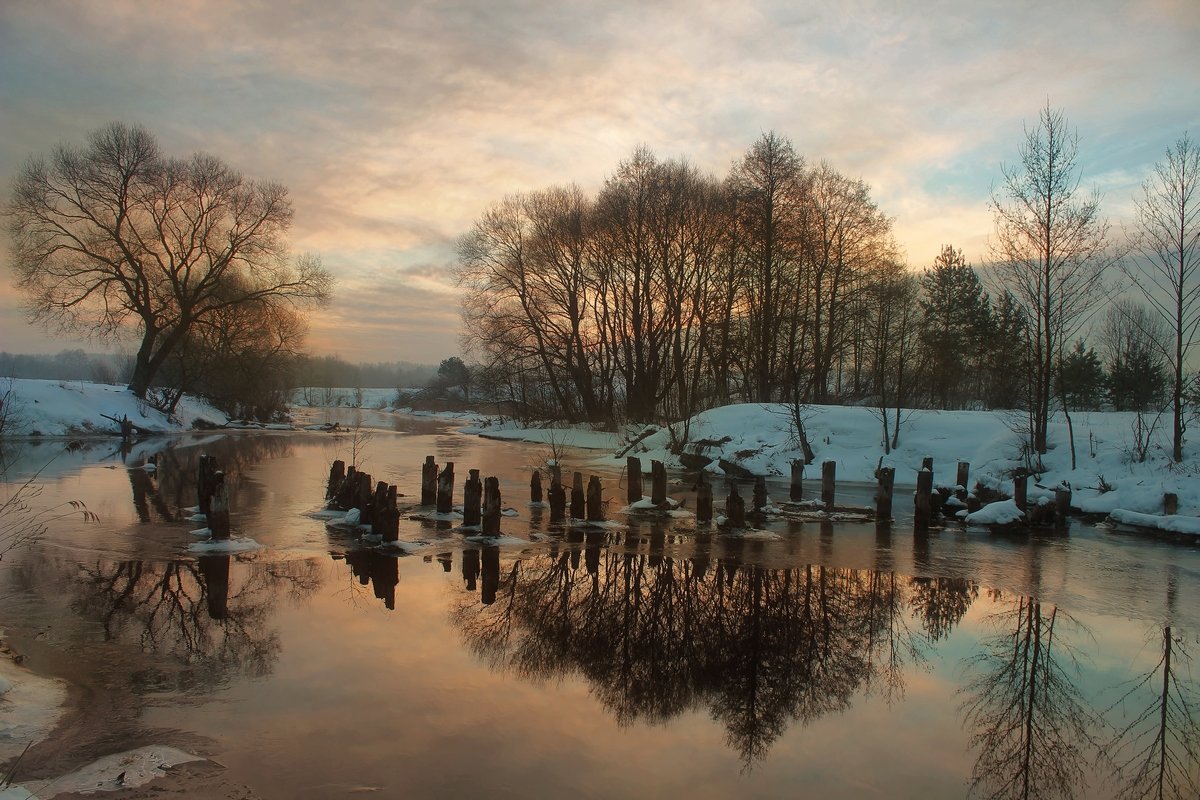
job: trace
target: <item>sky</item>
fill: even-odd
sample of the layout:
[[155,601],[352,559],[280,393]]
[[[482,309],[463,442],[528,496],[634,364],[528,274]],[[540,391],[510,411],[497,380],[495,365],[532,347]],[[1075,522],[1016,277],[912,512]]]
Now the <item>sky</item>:
[[[121,0],[0,0],[0,184],[5,202],[24,162],[114,121],[144,125],[172,156],[209,151],[251,177],[285,183],[293,200],[292,250],[318,255],[338,280],[332,307],[310,316],[310,348],[350,360],[435,362],[462,351],[457,291],[450,276],[457,241],[488,206],[509,194],[573,182],[593,192],[639,144],[663,158],[684,157],[720,177],[764,131],[786,135],[804,157],[866,180],[914,270],[930,265],[944,243],[959,247],[975,265],[987,260],[990,194],[1042,107],[1061,108],[1078,134],[1083,182],[1101,190],[1103,210],[1117,229],[1131,218],[1134,194],[1153,166],[1185,131],[1200,137],[1200,3],[1195,0],[934,2],[742,2],[609,0],[605,2],[468,2]],[[0,248],[0,350],[31,353],[106,346],[64,338],[25,323],[13,283],[7,237]]]

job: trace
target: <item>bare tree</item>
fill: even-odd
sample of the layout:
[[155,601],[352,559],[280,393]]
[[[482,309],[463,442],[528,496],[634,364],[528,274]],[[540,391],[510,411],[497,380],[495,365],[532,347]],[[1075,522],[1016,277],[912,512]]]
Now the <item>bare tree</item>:
[[1108,222],[1100,216],[1098,195],[1095,191],[1086,196],[1080,190],[1077,134],[1069,130],[1064,113],[1047,106],[1040,111],[1038,127],[1026,130],[1017,165],[1002,165],[1003,181],[990,200],[995,222],[995,236],[991,243],[991,253],[1002,282],[1023,305],[1033,328],[1029,343],[1033,371],[1031,415],[1031,447],[1039,454],[1047,453],[1047,432],[1055,373],[1061,361],[1063,348],[1086,320],[1102,290],[1103,269],[1113,260],[1108,243]]
[[1177,462],[1182,461],[1185,429],[1185,362],[1189,353],[1200,341],[1200,147],[1185,133],[1155,166],[1153,174],[1144,182],[1138,203],[1134,241],[1142,258],[1124,267],[1134,285],[1139,288],[1155,312],[1166,322],[1171,334],[1170,346],[1164,352],[1172,371],[1171,396],[1173,412],[1172,459]]
[[144,398],[159,369],[196,324],[232,306],[275,297],[302,304],[326,302],[333,280],[313,257],[290,261],[284,237],[293,215],[285,186],[249,180],[215,157],[199,153],[188,159],[166,158],[152,134],[140,127],[114,123],[91,134],[86,148],[60,146],[46,159],[32,159],[18,177],[6,213],[14,245],[13,262],[32,319],[105,337],[117,336],[134,324],[141,338],[130,389]]

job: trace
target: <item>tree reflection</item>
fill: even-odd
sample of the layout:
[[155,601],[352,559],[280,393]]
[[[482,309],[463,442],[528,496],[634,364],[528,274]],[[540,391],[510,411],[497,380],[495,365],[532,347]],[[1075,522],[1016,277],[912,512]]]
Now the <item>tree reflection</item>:
[[[779,569],[741,563],[734,554],[675,559],[649,538],[649,553],[602,549],[604,534],[591,533],[582,541],[555,542],[547,554],[516,562],[482,604],[464,593],[451,615],[474,652],[489,665],[540,682],[578,673],[588,680],[593,693],[621,724],[664,721],[688,711],[705,707],[725,729],[728,745],[740,754],[747,769],[765,757],[776,740],[793,722],[804,724],[849,707],[855,694],[880,687],[888,697],[902,695],[905,668],[923,662],[930,637],[908,625],[915,611],[912,584],[891,573],[815,566]],[[940,632],[956,622],[975,596],[966,582],[932,582],[919,588],[925,605],[939,607]],[[479,550],[463,553],[463,578],[470,591],[487,567],[481,570]],[[956,593],[955,599],[937,598],[938,592]]]
[[204,556],[198,561],[149,562],[132,560],[115,562],[99,561],[93,566],[83,566],[76,582],[75,610],[98,621],[105,640],[135,645],[143,653],[155,658],[136,673],[159,689],[173,679],[179,688],[211,688],[238,674],[257,678],[269,674],[279,653],[279,635],[268,626],[277,598],[283,593],[299,599],[307,598],[321,583],[316,561],[307,560],[246,564],[238,581],[230,581],[230,556]]
[[1174,634],[1170,625],[1154,630],[1158,643],[1158,657],[1154,666],[1125,684],[1125,691],[1109,711],[1125,710],[1124,722],[1117,727],[1113,741],[1106,749],[1120,789],[1118,798],[1200,798],[1200,693],[1192,674],[1192,657],[1185,637]]
[[979,752],[972,774],[972,790],[990,798],[1072,797],[1085,778],[1083,764],[1090,746],[1096,744],[1092,732],[1098,720],[1085,703],[1075,680],[1079,671],[1070,636],[1085,633],[1081,625],[1056,606],[1045,607],[1036,597],[1020,596],[1010,599],[997,592],[993,600],[1008,607],[988,618],[995,631],[981,642],[981,651],[969,660],[973,673],[962,690],[966,697],[962,706],[965,727],[971,732],[970,747]]

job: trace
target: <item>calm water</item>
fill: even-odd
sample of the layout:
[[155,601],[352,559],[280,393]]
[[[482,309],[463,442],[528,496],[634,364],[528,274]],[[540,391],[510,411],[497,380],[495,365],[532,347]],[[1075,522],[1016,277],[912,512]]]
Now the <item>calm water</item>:
[[[367,447],[365,469],[416,497],[425,454],[456,462],[458,490],[471,466],[500,477],[504,500],[521,514],[504,520],[501,547],[466,539],[447,524],[402,519],[400,538],[421,544],[413,555],[388,556],[335,533],[305,513],[320,506],[330,461],[349,457],[350,437],[306,432],[208,436],[159,443],[157,474],[130,468],[106,447],[60,456],[46,469],[41,504],[81,499],[102,521],[62,520],[38,544],[0,561],[0,630],[31,667],[73,684],[68,724],[25,756],[18,780],[57,775],[97,756],[156,741],[212,756],[225,770],[189,796],[338,797],[373,791],[379,796],[644,797],[959,797],[967,795],[1108,797],[1162,783],[1194,797],[1200,691],[1200,549],[1137,539],[1076,523],[1065,536],[1005,537],[950,528],[915,537],[907,519],[882,534],[873,525],[776,523],[748,537],[698,529],[691,520],[632,520],[607,530],[558,529],[527,503],[528,469],[548,457],[547,448],[463,437],[426,420],[366,415],[379,429]],[[193,473],[200,452],[217,455],[231,479],[234,532],[263,546],[234,556],[195,556],[183,507],[194,505]],[[565,466],[601,475],[613,510],[624,502],[619,475],[575,451]],[[6,452],[10,482],[46,462],[58,445]]]

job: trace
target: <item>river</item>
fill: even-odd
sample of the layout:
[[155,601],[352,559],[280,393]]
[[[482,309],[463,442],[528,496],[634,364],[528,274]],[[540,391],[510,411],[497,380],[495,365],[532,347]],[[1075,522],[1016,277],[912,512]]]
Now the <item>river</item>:
[[[159,792],[191,797],[334,798],[368,792],[385,797],[860,797],[1065,796],[1101,798],[1162,784],[1188,798],[1199,781],[1200,664],[1200,548],[1134,537],[1075,521],[1064,534],[1006,535],[949,527],[918,535],[903,515],[888,530],[856,523],[774,522],[738,535],[680,519],[624,516],[621,475],[584,450],[564,453],[564,468],[601,476],[613,525],[600,529],[556,526],[528,502],[529,470],[549,457],[548,448],[458,435],[446,423],[413,417],[341,411],[341,420],[370,426],[363,468],[416,498],[424,456],[455,462],[459,495],[468,467],[499,477],[504,500],[519,516],[503,518],[500,546],[464,536],[451,522],[401,519],[411,554],[382,553],[310,516],[322,503],[330,462],[349,455],[351,435],[310,432],[213,433],[160,440],[124,456],[106,442],[60,456],[61,442],[7,449],[6,493],[41,465],[42,506],[80,500],[99,519],[85,520],[71,508],[39,541],[0,560],[0,630],[24,668],[66,681],[69,707],[59,727],[21,758],[17,781],[53,777],[106,754],[156,742],[208,757],[210,768],[182,767]],[[229,480],[234,534],[260,547],[230,555],[198,555],[189,515],[199,454],[220,458]],[[671,494],[690,501],[689,481],[677,475]],[[26,744],[0,741],[2,761]],[[870,489],[852,486],[847,497],[865,499]],[[139,466],[153,452],[157,471]]]

